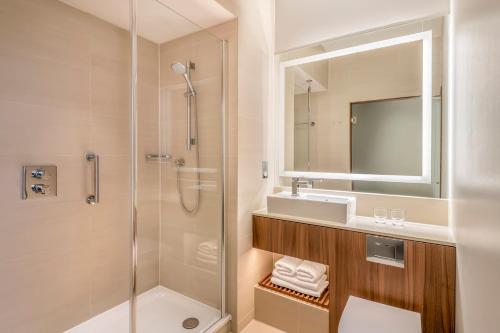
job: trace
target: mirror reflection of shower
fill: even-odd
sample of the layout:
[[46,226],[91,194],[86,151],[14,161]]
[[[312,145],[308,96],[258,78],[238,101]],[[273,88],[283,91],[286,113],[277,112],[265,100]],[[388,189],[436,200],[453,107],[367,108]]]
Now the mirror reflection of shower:
[[[201,183],[201,179],[199,161],[198,121],[197,110],[196,92],[191,80],[191,71],[195,69],[195,64],[188,60],[185,65],[179,62],[171,64],[171,70],[175,73],[183,76],[186,82],[186,91],[184,95],[186,99],[186,118],[187,122],[186,133],[186,147],[187,151],[195,150],[195,164],[194,168],[196,173],[196,191],[197,191],[194,204],[190,207],[186,204],[182,187],[181,178],[181,170],[186,164],[185,159],[181,157],[175,160],[176,170],[176,174],[177,192],[182,209],[187,215],[195,215],[199,208],[201,197],[200,191]],[[191,131],[194,126],[194,133]]]
[[307,126],[306,129],[307,129],[306,136],[307,134],[306,143],[306,159],[307,159],[306,163],[307,171],[311,171],[310,145],[311,137],[311,133],[310,129],[316,125],[315,121],[311,121],[311,105],[312,81],[313,80],[310,79],[306,80],[307,88],[307,108],[306,112],[307,116],[307,120],[305,122],[301,122],[295,123],[295,126]]

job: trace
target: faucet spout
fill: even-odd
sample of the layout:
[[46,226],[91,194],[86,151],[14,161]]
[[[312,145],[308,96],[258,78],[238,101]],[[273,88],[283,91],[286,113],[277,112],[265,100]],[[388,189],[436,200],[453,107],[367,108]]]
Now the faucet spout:
[[302,187],[308,187],[312,185],[313,183],[313,181],[309,179],[303,179],[299,177],[293,177],[292,180],[292,196],[295,197],[299,196],[299,188]]

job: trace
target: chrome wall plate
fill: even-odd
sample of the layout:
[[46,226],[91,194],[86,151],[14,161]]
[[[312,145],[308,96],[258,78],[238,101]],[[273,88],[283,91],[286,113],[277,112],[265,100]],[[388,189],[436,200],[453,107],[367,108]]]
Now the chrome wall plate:
[[404,244],[404,240],[370,235],[366,235],[366,260],[371,262],[393,266],[401,268],[404,268],[404,255],[405,249]]
[[22,192],[22,199],[24,200],[44,198],[57,196],[57,167],[53,165],[32,165],[30,166],[23,166],[22,183],[23,181]]

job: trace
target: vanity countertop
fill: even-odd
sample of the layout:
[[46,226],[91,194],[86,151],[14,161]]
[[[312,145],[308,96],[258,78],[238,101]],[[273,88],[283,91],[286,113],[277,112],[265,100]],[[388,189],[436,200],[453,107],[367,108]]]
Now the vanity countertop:
[[404,227],[396,227],[391,224],[379,224],[375,223],[373,218],[368,217],[358,216],[351,222],[347,224],[299,217],[272,213],[268,213],[267,209],[263,209],[252,213],[256,216],[271,218],[315,225],[340,229],[363,232],[383,236],[394,237],[449,246],[456,246],[455,241],[448,227],[435,225],[410,222],[405,222]]

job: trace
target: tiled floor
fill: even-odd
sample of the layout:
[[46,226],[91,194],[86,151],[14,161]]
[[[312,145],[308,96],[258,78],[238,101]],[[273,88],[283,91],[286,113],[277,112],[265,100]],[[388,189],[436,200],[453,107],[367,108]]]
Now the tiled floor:
[[241,333],[287,333],[283,331],[255,320],[252,320],[243,330]]

